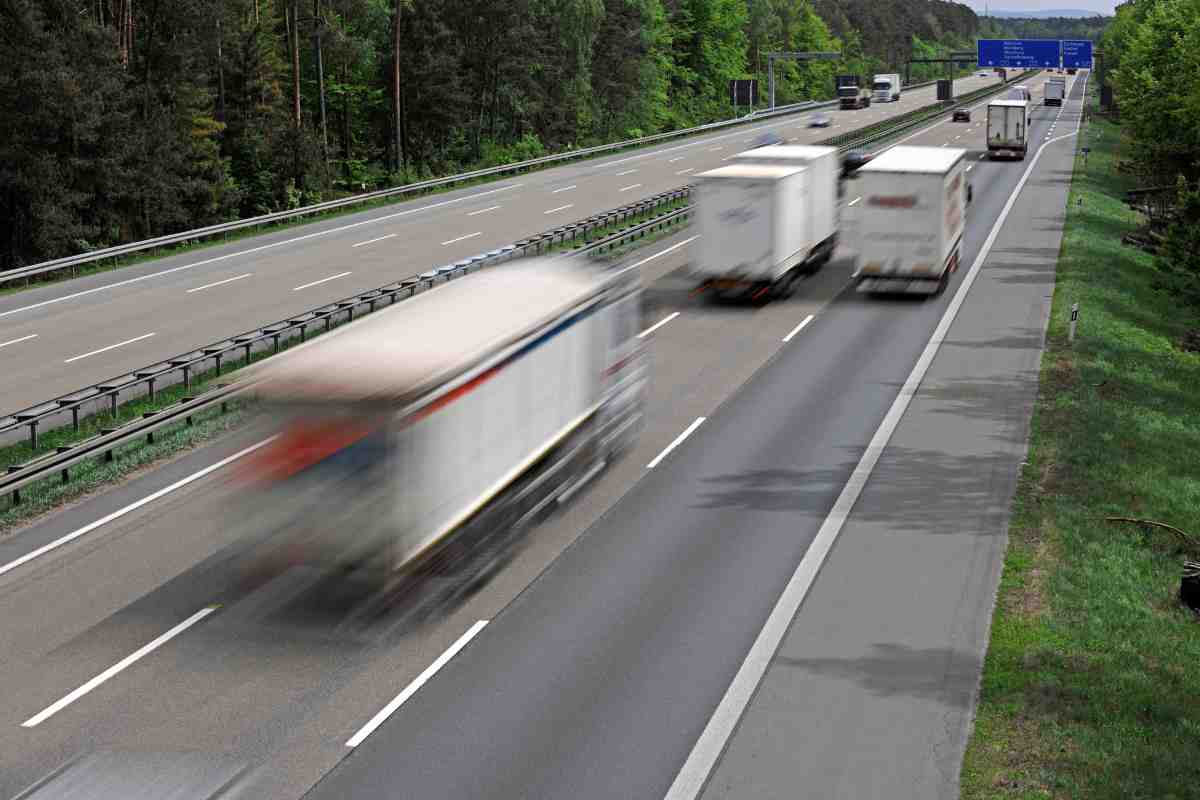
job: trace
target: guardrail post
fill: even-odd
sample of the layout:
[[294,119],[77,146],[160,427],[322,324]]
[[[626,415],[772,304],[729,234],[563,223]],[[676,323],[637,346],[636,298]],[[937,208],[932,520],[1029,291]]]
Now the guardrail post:
[[72,413],[72,423],[73,431],[78,432],[79,430],[79,408],[77,405],[72,407],[71,411]]
[[33,420],[29,422],[30,430],[30,449],[36,451],[38,445],[38,420]]
[[215,361],[216,371],[217,377],[221,373],[223,353],[219,352],[214,355]]
[[153,402],[155,398],[155,380],[156,379],[152,378],[147,379],[148,387],[148,396],[150,401]]
[[185,389],[190,388],[190,366],[185,365],[182,369],[183,377],[183,385]]

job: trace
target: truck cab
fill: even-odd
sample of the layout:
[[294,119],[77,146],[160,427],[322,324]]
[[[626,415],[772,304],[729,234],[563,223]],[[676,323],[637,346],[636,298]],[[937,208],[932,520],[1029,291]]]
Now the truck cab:
[[872,93],[862,85],[861,77],[857,75],[848,74],[836,76],[836,91],[839,102],[840,108],[846,110],[870,107]]
[[890,102],[899,101],[901,94],[901,80],[899,74],[878,74],[874,76],[872,87],[872,94],[871,99],[876,102]]

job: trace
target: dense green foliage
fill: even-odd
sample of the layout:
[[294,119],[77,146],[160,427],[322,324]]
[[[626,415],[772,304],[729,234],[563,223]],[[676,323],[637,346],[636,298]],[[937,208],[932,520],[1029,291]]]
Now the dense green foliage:
[[1109,81],[1112,85],[1128,141],[1128,155],[1135,164],[1144,185],[1178,186],[1176,214],[1158,261],[1168,291],[1191,299],[1200,308],[1200,111],[1200,84],[1194,78],[1200,69],[1200,0],[1140,0],[1118,7],[1116,19],[1102,40]]
[[[731,117],[728,79],[758,76],[765,103],[768,51],[842,51],[842,62],[783,62],[778,69],[777,102],[829,98],[835,72],[903,71],[907,58],[971,47],[979,22],[967,6],[939,0],[314,0],[4,0],[0,5],[0,40],[7,65],[0,73],[0,268],[307,204],[353,192]],[[910,74],[913,82],[946,74],[942,65],[920,65]]]

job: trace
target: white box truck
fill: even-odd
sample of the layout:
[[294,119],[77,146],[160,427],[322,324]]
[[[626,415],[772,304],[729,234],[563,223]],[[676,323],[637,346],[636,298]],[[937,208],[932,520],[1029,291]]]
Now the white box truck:
[[817,202],[813,196],[812,169],[790,165],[763,165],[742,163],[725,166],[696,175],[693,191],[698,238],[692,247],[691,272],[699,281],[699,289],[723,296],[747,297],[756,302],[789,295],[798,276],[814,272],[820,267],[825,250],[813,236],[812,212],[805,206]]
[[872,100],[878,102],[887,102],[898,101],[901,96],[901,79],[899,74],[895,73],[879,74],[874,75],[872,86]]
[[1065,97],[1066,91],[1066,77],[1049,77],[1044,86],[1044,105],[1049,106],[1061,106]]
[[819,268],[830,261],[838,245],[843,209],[842,199],[841,158],[838,148],[813,145],[776,145],[752,149],[735,155],[731,161],[735,164],[749,164],[805,167],[810,171],[809,201],[801,203],[797,211],[807,217],[809,236],[815,243],[809,260],[811,268]]
[[1005,99],[992,101],[987,108],[987,144],[990,158],[1014,157],[1024,160],[1027,151],[1030,114],[1028,100]]
[[637,437],[646,377],[645,353],[639,339],[641,288],[636,269],[604,273],[572,259],[547,257],[498,266],[450,282],[272,358],[246,373],[253,393],[280,423],[280,432],[272,442],[245,459],[238,475],[246,486],[234,508],[255,538],[253,568],[260,573],[291,564],[333,568],[388,585],[432,564],[438,574],[478,568],[478,558],[506,548],[537,514],[575,491]]
[[896,146],[882,153],[860,168],[851,180],[862,200],[858,205],[858,249],[855,281],[859,292],[880,293],[938,294],[945,289],[951,273],[958,269],[968,196],[965,149],[906,146]]

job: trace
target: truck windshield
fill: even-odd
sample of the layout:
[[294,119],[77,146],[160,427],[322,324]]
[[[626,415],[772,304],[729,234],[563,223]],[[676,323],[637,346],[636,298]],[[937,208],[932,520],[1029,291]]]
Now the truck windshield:
[[889,90],[891,87],[889,82],[881,81],[873,83],[873,90]]

